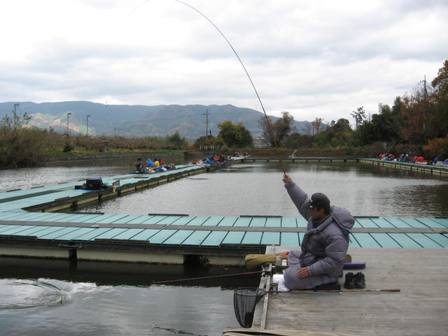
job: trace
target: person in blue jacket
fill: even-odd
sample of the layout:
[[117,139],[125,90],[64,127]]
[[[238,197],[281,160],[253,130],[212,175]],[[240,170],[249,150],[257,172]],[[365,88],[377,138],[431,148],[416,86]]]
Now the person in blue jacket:
[[322,285],[337,282],[342,271],[349,244],[349,233],[354,224],[354,219],[348,210],[330,205],[330,201],[327,196],[321,193],[314,193],[310,199],[306,193],[294,183],[289,175],[284,174],[283,181],[290,197],[302,216],[308,221],[307,230],[301,243],[301,249],[290,251],[288,255],[288,267],[284,274],[285,285],[290,289],[310,289]]

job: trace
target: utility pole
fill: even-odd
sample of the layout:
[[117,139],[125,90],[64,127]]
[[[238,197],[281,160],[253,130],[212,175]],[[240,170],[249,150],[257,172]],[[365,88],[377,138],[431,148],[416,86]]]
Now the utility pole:
[[207,112],[201,115],[205,115],[206,119],[206,126],[205,135],[206,139],[207,139],[209,132],[208,133],[209,123],[208,117],[209,115],[208,109],[207,107],[206,111]]
[[423,116],[422,125],[423,133],[423,137],[425,137],[427,132],[426,131],[426,121],[427,117],[428,101],[428,96],[426,79],[426,75],[424,75],[423,86],[424,103]]
[[424,98],[426,102],[428,97],[427,86],[426,75],[425,74],[423,82],[424,88]]
[[87,115],[86,118],[86,135],[88,138],[89,132],[88,134],[89,128],[89,121],[90,115]]
[[18,106],[19,108],[20,103],[14,103],[13,106],[13,110],[15,116],[16,114]]
[[68,112],[67,115],[67,136],[68,136],[70,135],[69,130],[70,130],[69,127],[69,118],[72,113],[70,112]]

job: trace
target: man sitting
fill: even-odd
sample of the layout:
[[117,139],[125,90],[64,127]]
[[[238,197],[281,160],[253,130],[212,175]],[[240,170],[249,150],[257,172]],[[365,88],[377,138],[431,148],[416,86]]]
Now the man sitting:
[[310,289],[325,284],[337,282],[339,276],[342,272],[345,257],[348,249],[349,241],[349,233],[354,224],[354,219],[351,215],[348,210],[336,207],[330,207],[330,201],[326,195],[319,193],[313,194],[310,200],[305,192],[297,186],[287,174],[284,174],[283,180],[286,189],[290,197],[302,216],[308,221],[307,230],[301,243],[301,250],[293,250],[288,253],[288,263],[289,267],[285,270],[284,277],[286,287],[290,289]]

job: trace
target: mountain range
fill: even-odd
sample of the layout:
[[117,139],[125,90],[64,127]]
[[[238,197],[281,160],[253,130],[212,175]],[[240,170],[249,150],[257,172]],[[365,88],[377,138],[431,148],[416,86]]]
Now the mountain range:
[[[178,132],[182,136],[188,139],[195,139],[206,134],[206,114],[208,110],[208,128],[214,136],[219,133],[218,124],[225,120],[243,124],[252,134],[254,138],[260,138],[261,130],[259,126],[259,121],[264,115],[260,112],[252,109],[238,107],[231,105],[158,105],[153,106],[137,105],[108,105],[84,101],[65,101],[63,102],[45,102],[41,103],[27,102],[6,102],[0,103],[0,118],[11,114],[15,104],[17,113],[21,115],[26,112],[31,118],[30,124],[40,128],[52,129],[58,132],[66,132],[68,126],[71,134],[86,134],[88,121],[88,132],[92,135],[116,135],[128,137],[157,136],[166,136]],[[300,133],[307,133],[310,128],[310,123],[306,121],[295,121],[295,130]],[[279,118],[272,117],[274,121]]]

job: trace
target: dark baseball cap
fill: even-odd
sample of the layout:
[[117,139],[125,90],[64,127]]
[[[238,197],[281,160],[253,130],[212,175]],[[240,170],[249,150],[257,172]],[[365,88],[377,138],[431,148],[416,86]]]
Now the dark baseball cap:
[[310,208],[322,208],[328,211],[329,211],[330,207],[330,201],[328,197],[325,194],[321,193],[316,193],[311,196]]

